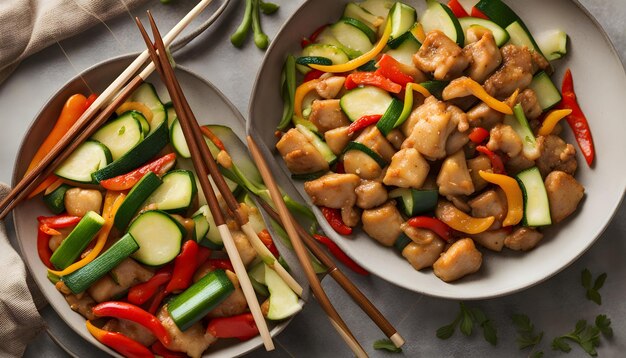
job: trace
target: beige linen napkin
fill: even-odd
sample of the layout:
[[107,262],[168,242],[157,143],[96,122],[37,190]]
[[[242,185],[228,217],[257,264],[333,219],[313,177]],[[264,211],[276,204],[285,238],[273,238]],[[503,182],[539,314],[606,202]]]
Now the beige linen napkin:
[[[39,314],[27,285],[27,273],[22,260],[10,244],[7,235],[4,223],[0,220],[0,348],[0,357],[21,357],[28,342],[44,328],[44,322]],[[0,182],[0,199],[4,198],[8,193],[10,189],[6,184]]]
[[0,5],[0,84],[4,81],[24,58],[58,41],[65,39],[81,32],[92,26],[125,12],[129,9],[144,2],[147,0],[1,0]]

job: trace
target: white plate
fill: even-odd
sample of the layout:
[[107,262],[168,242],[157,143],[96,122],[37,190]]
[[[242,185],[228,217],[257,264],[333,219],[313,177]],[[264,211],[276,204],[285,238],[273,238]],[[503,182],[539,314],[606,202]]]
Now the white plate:
[[[13,211],[14,223],[21,254],[37,284],[51,305],[68,326],[90,343],[108,353],[118,357],[120,355],[96,341],[86,329],[84,318],[72,310],[64,299],[47,278],[47,270],[38,257],[36,242],[37,224],[36,217],[40,215],[51,215],[39,198],[23,202]],[[222,93],[210,83],[185,69],[178,67],[176,73],[187,98],[199,122],[205,124],[219,124],[229,126],[242,139],[244,135],[244,121],[241,115]],[[79,76],[71,80],[52,97],[37,116],[23,140],[14,169],[13,184],[22,176],[35,151],[53,126],[53,121],[46,122],[43,118],[56,118],[67,98],[74,93],[89,93]],[[94,91],[101,92],[113,79],[127,67],[135,56],[125,56],[104,62],[84,71],[81,75]],[[262,345],[262,339],[258,337],[244,342],[233,340],[220,340],[207,351],[206,357],[233,357],[242,355]],[[155,74],[147,80],[154,84],[162,101],[167,102],[167,91]],[[273,336],[281,332],[290,321],[286,321],[270,327]],[[293,268],[297,266],[287,259]]]
[[[578,150],[579,167],[576,177],[586,188],[586,197],[575,215],[559,225],[545,231],[545,238],[535,250],[527,253],[517,253],[506,249],[501,253],[493,253],[481,248],[485,260],[479,272],[453,283],[446,283],[437,278],[431,270],[415,271],[407,261],[390,248],[384,248],[360,231],[347,238],[337,235],[327,224],[319,210],[314,210],[325,232],[352,257],[369,271],[394,284],[418,292],[434,296],[457,299],[480,299],[504,295],[526,288],[550,277],[569,265],[589,248],[602,232],[612,217],[622,198],[626,185],[626,166],[622,164],[626,151],[624,111],[622,105],[626,98],[626,75],[614,48],[597,22],[578,4],[569,0],[528,0],[523,2],[507,1],[535,35],[545,30],[562,29],[569,35],[571,45],[564,60],[555,62],[556,72],[554,76],[559,87],[565,68],[571,68],[579,101],[590,123],[596,148],[596,161],[593,168],[589,168]],[[248,131],[264,144],[266,155],[274,155],[276,172],[281,168],[285,178],[290,175],[274,147],[276,141],[274,131],[282,115],[282,100],[279,93],[281,69],[287,54],[300,54],[300,39],[309,35],[321,25],[335,22],[340,18],[347,0],[311,0],[302,5],[283,27],[270,47],[257,77],[249,109]],[[301,184],[294,183],[303,196],[312,205]],[[406,2],[417,7],[423,6],[422,1],[410,0]],[[576,143],[567,129],[567,142]]]

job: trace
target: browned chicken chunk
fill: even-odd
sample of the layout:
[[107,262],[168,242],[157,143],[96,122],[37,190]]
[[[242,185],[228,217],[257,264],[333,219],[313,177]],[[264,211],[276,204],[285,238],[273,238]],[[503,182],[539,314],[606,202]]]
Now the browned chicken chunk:
[[417,68],[425,72],[433,73],[434,78],[438,80],[444,80],[457,77],[466,69],[469,64],[469,60],[464,54],[461,48],[453,41],[442,32],[438,30],[433,30],[428,33],[419,51],[414,55],[413,60]]
[[515,231],[506,237],[504,244],[509,249],[517,251],[528,251],[534,248],[539,242],[543,238],[543,234],[535,229],[527,227],[518,227]]
[[551,217],[554,224],[560,222],[572,214],[577,208],[584,195],[584,188],[573,176],[561,171],[553,171],[545,178],[545,185],[549,201]]
[[424,268],[431,267],[443,251],[446,243],[430,230],[415,228],[405,223],[401,225],[404,232],[412,241],[403,249],[402,254],[416,270],[420,270]]
[[504,242],[509,233],[508,229],[497,229],[483,232],[478,234],[471,235],[471,238],[476,242],[482,246],[488,249],[493,251],[500,252],[504,246]]
[[372,125],[363,130],[354,140],[364,145],[377,153],[384,159],[389,162],[396,151],[378,129],[375,125]]
[[357,207],[364,209],[370,209],[379,206],[386,202],[388,198],[388,194],[386,189],[381,183],[374,181],[364,180],[355,190],[357,198],[356,203]]
[[505,153],[510,157],[514,157],[519,155],[523,148],[522,140],[511,126],[504,124],[499,124],[491,129],[488,143],[487,144],[487,148],[493,151],[499,150]]
[[343,207],[350,207],[354,205],[356,201],[356,196],[355,191],[356,187],[360,185],[361,180],[357,175],[351,174],[339,174],[331,173],[311,181],[305,182],[304,189],[311,198],[315,205],[339,209]]
[[217,317],[228,317],[244,313],[247,309],[247,302],[236,274],[229,270],[225,271],[235,290],[223,301],[216,307],[208,313],[208,317],[214,318]]
[[437,178],[437,183],[439,187],[439,193],[444,196],[453,195],[471,195],[474,191],[474,186],[467,165],[463,151],[459,151],[446,158],[442,165]]
[[147,347],[150,347],[156,341],[156,337],[152,333],[152,332],[143,326],[135,322],[123,319],[110,319],[102,328],[107,331],[117,332],[123,334],[123,335],[136,341]]
[[488,171],[492,169],[491,160],[485,155],[481,154],[476,157],[472,159],[466,160],[472,182],[476,191],[479,191],[485,188],[488,184],[479,174],[480,170]]
[[88,320],[93,320],[97,317],[93,314],[92,309],[97,303],[94,300],[88,293],[83,293],[78,295],[73,294],[65,295],[64,296],[68,304],[72,310],[80,314]]
[[482,264],[482,254],[476,248],[472,239],[468,238],[464,238],[453,243],[440,257],[433,265],[435,275],[446,282],[451,282],[461,278],[469,274],[477,272],[480,268]]
[[467,112],[468,120],[471,127],[481,127],[489,130],[498,124],[502,122],[504,118],[504,114],[497,111],[491,108],[484,102],[480,102],[479,104],[472,108]]
[[384,205],[374,209],[364,210],[362,216],[363,230],[371,237],[383,245],[388,247],[392,246],[401,232],[401,225],[403,221],[401,214],[397,209],[393,201],[391,201]]
[[359,150],[348,150],[343,156],[343,161],[345,172],[350,174],[354,174],[365,180],[375,180],[380,177],[383,172],[383,168],[378,164],[378,162],[369,155]]
[[298,129],[293,128],[283,135],[276,145],[276,147],[283,158],[288,169],[295,174],[301,174],[312,173],[320,171],[327,171],[329,168],[328,163],[321,154]]
[[231,234],[236,247],[244,265],[246,266],[250,264],[257,256],[256,250],[252,246],[249,241],[245,233],[239,230],[231,230]]
[[[500,65],[502,61],[502,56],[491,32],[485,32],[479,40],[468,45],[463,50],[464,56],[470,59],[470,64],[467,70],[468,75],[474,80],[480,83],[484,82],[488,76],[492,74]],[[470,27],[467,32],[473,31],[474,30]]]
[[320,81],[316,86],[316,91],[319,96],[325,99],[331,99],[336,98],[343,88],[345,81],[345,76],[331,76]]
[[538,136],[537,141],[537,146],[540,152],[540,157],[536,160],[536,164],[541,173],[544,177],[554,170],[562,171],[573,176],[577,168],[577,161],[575,155],[576,151],[573,145],[566,142],[558,136],[554,135],[549,135],[547,136]]
[[412,188],[419,189],[423,184],[428,174],[430,167],[428,163],[416,149],[412,148],[405,148],[395,153],[383,179],[385,185],[395,186],[405,188]]
[[352,138],[348,132],[348,126],[345,127],[341,127],[326,131],[324,134],[324,138],[329,147],[334,154],[337,155],[341,154]]
[[171,343],[165,347],[173,351],[186,353],[188,355],[193,358],[201,357],[203,352],[214,342],[218,339],[206,331],[201,322],[196,323],[184,331],[181,331],[174,322],[167,309],[167,305],[164,305],[157,314],[157,317],[169,334],[171,338]]
[[531,51],[524,47],[520,47],[513,45],[506,45],[500,49],[503,59],[503,65],[491,76],[486,80],[484,86],[486,91],[491,95],[497,98],[505,98],[512,94],[517,89],[523,90],[531,83],[534,72],[534,67],[532,61]]
[[317,128],[322,135],[327,131],[337,128],[347,126],[351,123],[346,115],[345,115],[340,106],[340,99],[327,99],[323,100],[315,100],[312,104],[309,119]]
[[531,121],[537,118],[541,115],[543,111],[540,105],[537,97],[535,91],[529,88],[527,88],[518,95],[516,103],[520,103],[527,119]]
[[491,216],[495,217],[494,223],[492,225],[489,230],[497,229],[501,227],[502,222],[506,216],[508,208],[506,197],[500,188],[495,190],[490,190],[486,191],[469,201],[469,204],[471,208],[471,216],[483,218]]

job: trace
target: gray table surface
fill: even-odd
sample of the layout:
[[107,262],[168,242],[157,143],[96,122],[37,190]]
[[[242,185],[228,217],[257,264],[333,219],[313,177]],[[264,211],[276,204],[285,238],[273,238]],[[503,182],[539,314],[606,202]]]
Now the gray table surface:
[[[444,357],[528,356],[529,352],[517,350],[515,330],[511,323],[510,315],[517,312],[527,314],[539,330],[546,331],[540,347],[548,356],[564,355],[550,349],[551,338],[571,330],[578,319],[593,320],[597,314],[606,314],[612,319],[615,336],[610,340],[603,339],[598,351],[601,357],[626,356],[626,303],[623,298],[626,291],[626,241],[626,205],[622,204],[612,222],[594,246],[571,266],[547,281],[527,290],[501,298],[472,302],[468,305],[482,308],[498,328],[499,341],[497,347],[490,347],[476,331],[469,339],[457,333],[450,340],[442,341],[435,337],[436,329],[452,320],[458,309],[458,302],[425,296],[396,287],[374,276],[364,278],[348,273],[355,282],[390,320],[407,340],[404,356]],[[44,103],[60,86],[77,73],[103,60],[122,54],[143,50],[143,44],[129,15],[123,15],[106,23],[115,36],[102,24],[70,40],[61,41],[71,61],[67,60],[58,46],[54,45],[27,59],[0,88],[0,106],[4,128],[0,133],[0,181],[10,182],[14,160],[20,141],[31,121]],[[177,55],[177,61],[211,81],[226,94],[239,110],[246,116],[252,84],[264,54],[249,41],[241,51],[233,48],[227,39],[238,24],[244,1],[235,0],[215,26]],[[318,305],[311,302],[277,339],[277,350],[270,355],[278,357],[350,356],[350,352],[336,335]],[[324,280],[324,287],[366,350],[373,356],[387,356],[386,352],[374,351],[371,343],[384,336],[351,301],[332,280]],[[626,0],[581,0],[582,4],[598,19],[619,51],[623,62],[626,58],[626,33],[622,30],[626,15]],[[188,0],[174,0],[167,7],[156,0],[150,0],[143,8],[151,7],[162,28],[170,28],[195,2]],[[603,303],[600,307],[586,299],[580,283],[580,272],[587,267],[595,274],[607,272],[608,278],[602,291]],[[263,27],[271,38],[303,0],[276,0],[282,7],[273,17],[263,17]],[[66,353],[45,334],[41,334],[27,348],[25,357],[67,357]],[[579,347],[575,346],[569,356],[587,356]],[[253,357],[270,356],[260,349],[249,355]],[[141,8],[133,10],[133,14],[144,14]],[[229,72],[224,68],[238,68]]]

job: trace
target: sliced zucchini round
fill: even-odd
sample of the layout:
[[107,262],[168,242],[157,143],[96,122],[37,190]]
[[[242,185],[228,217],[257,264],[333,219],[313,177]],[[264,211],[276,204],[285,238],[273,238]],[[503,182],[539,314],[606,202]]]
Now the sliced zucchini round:
[[113,160],[116,160],[128,152],[140,142],[144,139],[144,134],[140,118],[146,120],[140,112],[134,111],[127,111],[117,118],[107,123],[93,134],[91,138],[100,142],[106,146],[110,150]]
[[170,141],[176,152],[180,157],[185,158],[190,158],[191,154],[188,146],[185,139],[181,124],[177,118],[175,118],[170,128]]
[[317,36],[316,41],[319,44],[333,45],[341,50],[351,59],[359,56],[363,53],[353,49],[345,45],[336,38],[332,30],[332,26],[328,26]]
[[[213,249],[218,250],[223,248],[223,242],[214,220],[213,216],[209,209],[208,205],[204,205],[193,214],[194,221],[199,220],[199,230],[196,234],[197,235],[196,240],[200,245]],[[206,228],[207,230],[204,236],[200,236],[205,226],[200,220],[202,220],[206,223]],[[202,219],[198,217],[202,215]]]
[[524,212],[523,223],[524,225],[533,227],[550,225],[552,223],[550,209],[549,201],[543,179],[537,167],[532,167],[517,174],[516,179],[520,185],[523,193],[524,205]]
[[[473,17],[466,17],[458,19],[461,26],[464,34],[467,34],[467,30],[471,27],[478,26],[488,29],[493,35],[497,46],[500,47],[506,44],[510,37],[507,31],[494,22],[486,19],[477,18]],[[464,44],[467,45],[467,43]]]
[[147,211],[139,215],[131,224],[128,231],[139,245],[139,249],[131,257],[144,264],[152,266],[157,266],[165,264],[173,260],[179,254],[182,240],[185,234],[184,230],[180,224],[166,213],[158,210]]
[[383,22],[383,18],[382,18],[371,13],[365,9],[355,3],[351,2],[346,5],[343,15],[344,18],[352,18],[358,20],[368,27],[375,35],[378,27]]
[[330,59],[325,57],[319,56],[302,56],[296,59],[296,64],[303,65],[315,64],[320,65],[331,65],[334,63]]
[[370,36],[366,33],[360,27],[354,26],[354,20],[342,19],[330,27],[331,31],[334,36],[341,44],[350,49],[361,54],[366,52],[373,48],[374,46],[370,40]]
[[150,123],[150,130],[149,134],[153,133],[159,126],[163,122],[167,120],[167,115],[165,108],[158,95],[153,85],[149,83],[145,83],[138,87],[127,100],[129,102],[139,102],[144,104],[153,112],[153,117]]
[[[347,54],[337,46],[330,44],[323,44],[319,43],[317,44],[312,44],[305,47],[302,52],[302,57],[320,57],[325,58],[331,61],[331,64],[336,65],[345,63],[349,61],[349,58]],[[307,73],[311,69],[304,64],[297,64],[296,66],[301,73]]]
[[413,27],[417,19],[416,10],[412,7],[400,2],[396,2],[393,6],[390,11],[392,31],[390,37],[392,39],[396,38],[407,32],[411,28]]
[[92,174],[107,166],[112,159],[111,154],[108,148],[100,142],[93,140],[87,140],[82,144],[56,169],[55,174],[62,178],[81,183],[92,183]]
[[397,199],[398,206],[402,209],[407,216],[410,217],[432,211],[436,208],[438,197],[438,190],[421,190],[406,188],[398,188],[389,192],[389,197],[393,199]]
[[195,177],[191,171],[185,170],[175,170],[168,173],[162,177],[162,183],[145,201],[144,205],[156,204],[157,209],[166,211],[175,212],[185,211],[192,203],[197,191]]
[[340,20],[347,24],[351,25],[357,28],[363,32],[367,35],[371,43],[372,43],[376,42],[377,36],[376,32],[366,24],[358,19],[350,17],[345,17]]
[[162,183],[161,179],[153,172],[147,172],[135,185],[128,194],[118,209],[114,219],[114,226],[121,231],[125,229],[136,213],[144,202]]
[[427,0],[427,9],[422,15],[420,19],[424,32],[427,33],[433,30],[440,30],[453,41],[457,42],[460,46],[464,46],[464,32],[458,20],[447,6],[434,0]]
[[72,187],[66,184],[62,184],[57,188],[53,190],[53,191],[43,196],[43,201],[46,206],[49,210],[55,214],[60,214],[65,211],[64,199],[66,191]]
[[392,97],[388,92],[373,86],[366,86],[354,89],[345,94],[340,101],[340,105],[343,111],[344,111],[351,121],[355,121],[363,116],[368,115],[384,114],[392,101]]

